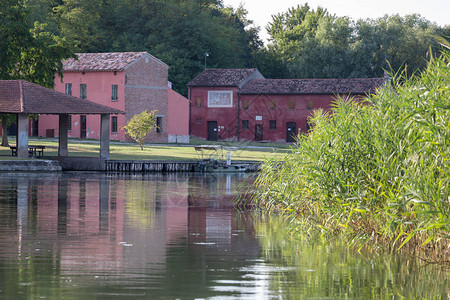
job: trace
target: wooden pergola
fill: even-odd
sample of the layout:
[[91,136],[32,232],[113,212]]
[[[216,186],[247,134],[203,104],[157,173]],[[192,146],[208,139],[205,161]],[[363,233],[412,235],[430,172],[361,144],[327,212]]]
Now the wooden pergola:
[[29,116],[35,114],[51,114],[59,116],[59,135],[58,156],[68,156],[68,118],[69,114],[92,114],[101,115],[100,134],[100,158],[108,160],[110,156],[110,114],[124,114],[123,111],[95,103],[88,100],[75,97],[58,92],[23,80],[0,80],[0,113],[13,114],[17,114],[17,133],[16,137],[17,157],[22,158],[28,158],[28,150]]

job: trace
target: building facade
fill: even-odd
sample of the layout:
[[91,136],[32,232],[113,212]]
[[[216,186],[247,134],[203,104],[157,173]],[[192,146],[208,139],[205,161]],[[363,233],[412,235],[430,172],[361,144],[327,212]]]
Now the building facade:
[[207,69],[191,81],[188,85],[188,95],[190,102],[190,134],[194,136],[203,138],[209,140],[230,140],[238,137],[239,133],[239,123],[240,91],[251,79],[264,78],[257,69]]
[[[111,115],[110,140],[132,141],[123,129],[127,122],[135,115],[145,110],[150,111],[157,110],[157,127],[153,133],[149,135],[147,142],[168,142],[170,134],[169,129],[169,94],[174,98],[170,100],[179,102],[179,105],[172,105],[175,114],[183,114],[182,109],[186,110],[185,114],[188,118],[188,100],[170,89],[168,79],[168,65],[155,57],[145,52],[117,52],[113,53],[78,53],[78,60],[70,59],[63,62],[63,79],[57,76],[55,80],[55,90],[124,111],[125,115]],[[98,116],[84,115],[70,115],[69,120],[69,137],[95,139],[99,139]],[[38,128],[39,136],[53,137],[58,131],[58,123],[55,116],[47,115],[40,115]],[[178,136],[189,139],[188,129],[183,132],[177,132]],[[175,123],[172,127],[180,126],[179,118],[173,118]]]
[[333,101],[339,96],[361,98],[372,92],[384,82],[383,78],[320,79],[266,79],[255,69],[206,69],[188,84],[191,108],[190,129],[191,135],[210,140],[242,140],[263,141],[294,142],[299,133],[305,133],[309,130],[308,119],[314,109],[322,108],[326,110],[330,109]]

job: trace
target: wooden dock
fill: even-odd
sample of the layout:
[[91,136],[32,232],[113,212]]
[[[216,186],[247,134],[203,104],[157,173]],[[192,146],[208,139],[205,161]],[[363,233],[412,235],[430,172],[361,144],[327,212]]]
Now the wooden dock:
[[[196,161],[122,161],[110,160],[105,162],[105,168],[107,172],[194,172],[194,166],[199,163]],[[248,164],[247,172],[255,172],[260,170],[261,162],[256,162],[252,161],[248,162],[240,162],[235,163],[244,164]]]

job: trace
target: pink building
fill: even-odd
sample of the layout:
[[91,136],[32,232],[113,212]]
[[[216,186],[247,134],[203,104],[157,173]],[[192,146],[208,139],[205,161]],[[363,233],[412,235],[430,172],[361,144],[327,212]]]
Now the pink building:
[[[78,60],[70,59],[63,62],[63,82],[58,75],[55,80],[55,90],[124,111],[125,115],[111,115],[110,140],[133,141],[122,129],[133,116],[145,110],[151,111],[157,110],[157,123],[158,127],[155,132],[149,135],[148,142],[189,142],[188,126],[189,110],[189,101],[185,98],[170,89],[168,79],[168,65],[155,57],[145,52],[119,52],[115,53],[78,53]],[[100,139],[99,116],[89,115],[70,115],[69,120],[69,137],[79,138]],[[54,137],[58,132],[58,117],[51,115],[41,115],[37,124],[38,129],[32,128],[41,136]]]
[[190,104],[188,99],[169,88],[168,91],[168,143],[189,143],[189,108]]

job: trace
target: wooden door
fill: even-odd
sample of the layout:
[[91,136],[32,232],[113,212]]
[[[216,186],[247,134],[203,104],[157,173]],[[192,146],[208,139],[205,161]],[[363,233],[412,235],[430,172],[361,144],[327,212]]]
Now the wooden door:
[[263,125],[261,124],[256,124],[255,127],[255,141],[261,141],[263,138]]
[[297,131],[296,122],[287,122],[286,125],[286,142],[296,142],[297,138]]
[[86,129],[87,125],[86,124],[86,117],[85,115],[81,115],[80,118],[80,138],[85,139],[86,137],[87,130]]
[[217,121],[209,121],[207,122],[208,128],[208,135],[207,140],[212,141],[217,141],[218,134],[217,133]]

